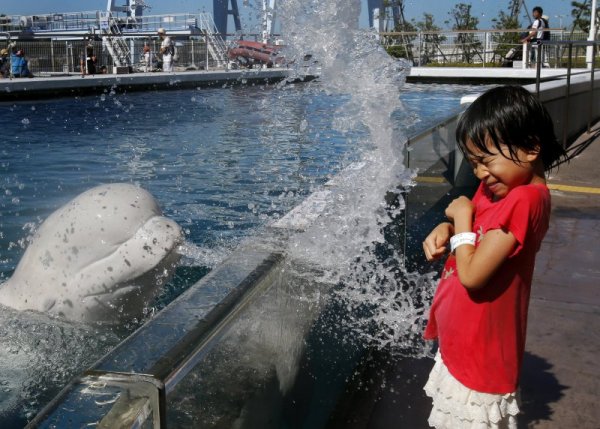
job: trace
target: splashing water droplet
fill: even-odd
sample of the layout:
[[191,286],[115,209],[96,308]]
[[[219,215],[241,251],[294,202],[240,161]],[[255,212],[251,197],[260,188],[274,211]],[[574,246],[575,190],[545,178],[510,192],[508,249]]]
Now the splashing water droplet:
[[[402,110],[399,91],[410,68],[409,63],[392,59],[382,48],[374,32],[358,30],[359,0],[341,0],[331,2],[290,0],[281,4],[282,36],[287,41],[286,58],[292,58],[299,75],[303,57],[308,53],[320,64],[320,90],[329,95],[339,94],[347,101],[334,111],[333,127],[348,139],[355,135],[362,136],[362,150],[360,161],[344,171],[329,183],[325,213],[304,232],[291,238],[288,250],[290,258],[300,262],[299,266],[314,265],[321,274],[318,281],[345,286],[336,291],[335,298],[351,311],[351,315],[340,322],[356,334],[357,339],[381,347],[394,346],[415,348],[427,312],[425,307],[432,289],[428,277],[406,273],[400,267],[401,250],[390,250],[382,231],[405,205],[396,191],[399,186],[408,187],[411,183],[411,172],[404,167],[402,153],[405,140],[392,116],[395,111]],[[386,193],[397,194],[393,208],[385,203]],[[379,248],[386,248],[386,256],[379,255]],[[417,346],[414,354],[422,353],[422,346]]]

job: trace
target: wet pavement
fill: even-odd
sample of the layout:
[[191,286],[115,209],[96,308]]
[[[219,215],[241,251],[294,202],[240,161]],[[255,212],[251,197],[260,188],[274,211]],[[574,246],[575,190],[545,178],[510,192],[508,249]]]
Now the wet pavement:
[[[549,176],[552,199],[552,212],[550,226],[537,258],[529,312],[528,335],[521,380],[522,412],[519,418],[519,428],[557,428],[600,429],[600,368],[596,359],[600,354],[600,245],[600,123],[596,123],[591,133],[585,133],[569,147],[570,153],[578,155]],[[427,419],[432,403],[421,391],[434,361],[427,359],[399,359],[381,352],[373,352],[367,363],[357,370],[359,381],[348,387],[327,428],[360,429],[406,428],[413,429],[428,428]],[[446,204],[457,193],[469,193],[469,189],[453,189],[446,183],[424,180],[418,186],[419,192],[410,192],[407,204],[409,211],[407,222],[408,247],[418,248],[429,227],[437,223]],[[411,226],[410,206],[414,208],[430,206],[422,212],[413,214],[415,224]],[[412,261],[422,270],[418,261]],[[434,205],[427,204],[437,199]]]

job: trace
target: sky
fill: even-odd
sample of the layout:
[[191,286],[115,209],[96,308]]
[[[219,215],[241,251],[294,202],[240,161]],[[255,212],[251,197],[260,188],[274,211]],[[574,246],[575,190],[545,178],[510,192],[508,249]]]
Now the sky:
[[[459,2],[472,4],[472,14],[478,17],[480,21],[478,28],[483,29],[492,28],[493,24],[490,20],[496,16],[501,9],[507,11],[508,0],[405,0],[405,14],[407,19],[414,18],[419,21],[425,12],[433,14],[435,23],[442,28],[450,28],[443,22],[449,19],[448,12]],[[0,13],[23,15],[40,14],[58,12],[69,12],[99,10],[106,9],[107,0],[0,0]],[[145,0],[153,8],[144,14],[179,13],[205,11],[212,12],[212,0]],[[528,0],[524,2],[530,12],[534,6],[541,6],[544,10],[544,14],[550,18],[550,26],[554,28],[559,26],[561,22],[564,27],[571,23],[571,0]],[[243,7],[244,2],[254,4],[261,2],[258,0],[237,0],[243,22],[246,16],[256,15]],[[368,16],[366,10],[367,0],[361,0],[363,6],[359,26],[368,27]],[[126,3],[123,1],[116,1],[118,5]],[[521,22],[526,23],[524,14]]]

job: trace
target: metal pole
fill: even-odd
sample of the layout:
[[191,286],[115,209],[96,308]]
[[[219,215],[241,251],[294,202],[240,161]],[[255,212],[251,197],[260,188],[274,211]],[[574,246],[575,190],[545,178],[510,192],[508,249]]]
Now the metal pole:
[[[590,99],[589,114],[588,125],[587,129],[588,133],[591,132],[592,121],[593,117],[594,99],[594,73],[595,69],[594,64],[595,57],[593,55],[591,64],[592,66],[590,70],[590,94],[589,101]],[[596,43],[594,43],[592,47],[595,52]]]
[[51,57],[51,71],[54,72],[55,72],[54,56],[54,52],[53,39],[50,39]]
[[[597,2],[596,0],[592,0],[591,12],[590,19],[591,20],[590,24],[590,28],[588,37],[588,41],[593,42],[595,41],[596,27],[596,18]],[[593,69],[594,53],[595,46],[593,44],[586,47],[586,61],[588,69]]]
[[569,115],[569,110],[570,88],[571,73],[572,61],[572,52],[573,44],[571,41],[568,46],[568,54],[566,86],[565,108],[564,110],[563,133],[563,147],[566,148],[567,146],[567,142]]
[[209,65],[208,39],[208,34],[205,34],[205,45],[206,57],[206,61],[205,70],[208,71]]
[[129,46],[130,52],[130,64],[134,65],[136,62],[135,58],[136,54],[134,50],[135,45],[134,43],[134,39],[130,39],[130,48]]
[[191,66],[196,67],[195,65],[194,56],[194,41],[192,38],[191,43]]
[[418,66],[421,67],[422,65],[422,60],[423,46],[422,33],[423,32],[419,31],[418,36],[419,45],[419,49]]
[[485,44],[484,52],[483,67],[485,67],[486,63],[490,61],[489,60],[488,56],[490,51],[490,36],[489,32],[486,31],[484,34],[484,46]]
[[540,41],[538,41],[536,61],[536,94],[539,99],[540,83],[541,74],[542,62],[542,55],[543,43]]

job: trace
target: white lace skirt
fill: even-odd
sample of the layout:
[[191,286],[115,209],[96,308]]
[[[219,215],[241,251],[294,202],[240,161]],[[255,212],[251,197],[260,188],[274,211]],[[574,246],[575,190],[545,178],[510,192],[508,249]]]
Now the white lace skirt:
[[452,376],[443,362],[439,350],[435,357],[435,363],[424,389],[426,394],[433,399],[433,408],[428,420],[429,425],[438,429],[517,429],[517,415],[519,411],[519,398],[516,392],[502,395],[477,392],[466,387]]

